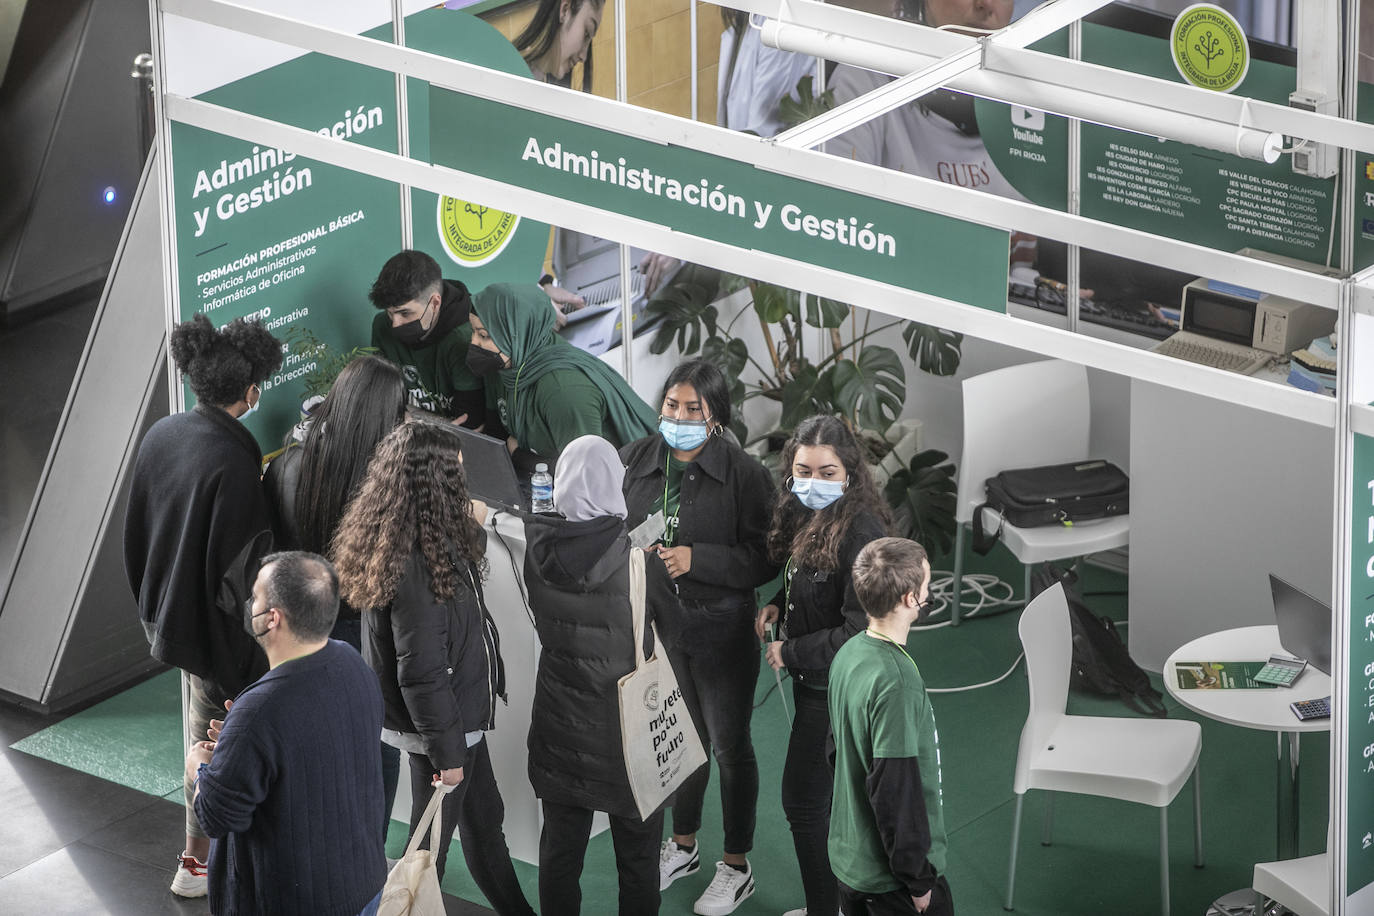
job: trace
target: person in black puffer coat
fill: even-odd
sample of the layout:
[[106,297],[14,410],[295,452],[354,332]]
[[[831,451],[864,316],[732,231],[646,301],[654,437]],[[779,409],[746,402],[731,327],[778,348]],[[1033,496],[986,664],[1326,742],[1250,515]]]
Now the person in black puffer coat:
[[[636,667],[629,592],[630,547],[624,521],[623,469],[613,445],[597,436],[581,436],[562,452],[554,493],[555,508],[566,518],[528,516],[525,578],[542,648],[537,676],[529,740],[529,778],[545,814],[540,844],[539,880],[541,916],[562,916],[580,913],[581,895],[579,882],[594,811],[608,812],[619,874],[619,913],[623,916],[648,916],[659,911],[658,853],[663,821],[662,809],[642,821],[632,794],[622,752],[617,682]],[[647,611],[650,619],[677,602],[667,572],[655,553],[645,554]],[[646,629],[645,653],[652,653],[652,638]]]
[[504,674],[495,625],[484,604],[481,581],[485,566],[484,504],[469,500],[457,436],[441,426],[410,421],[394,429],[378,445],[357,494],[344,513],[332,546],[343,600],[363,611],[363,656],[379,678],[384,705],[383,740],[409,753],[412,801],[410,832],[412,837],[435,786],[451,787],[442,805],[441,844],[435,860],[442,879],[450,840],[457,826],[464,858],[475,882],[499,916],[534,916],[515,875],[503,829],[504,809],[484,734],[493,727],[497,696],[504,696]]

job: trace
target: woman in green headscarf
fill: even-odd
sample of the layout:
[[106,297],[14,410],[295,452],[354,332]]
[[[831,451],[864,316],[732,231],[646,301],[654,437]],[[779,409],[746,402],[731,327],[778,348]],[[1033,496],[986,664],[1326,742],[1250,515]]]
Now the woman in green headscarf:
[[554,333],[554,318],[545,293],[535,285],[492,284],[474,295],[470,319],[473,335],[467,358],[469,368],[478,376],[497,373],[501,382],[498,406],[503,421],[518,446],[547,459],[556,459],[566,445],[582,435],[598,435],[618,447],[656,432],[657,415],[614,370],[598,358],[571,345]]

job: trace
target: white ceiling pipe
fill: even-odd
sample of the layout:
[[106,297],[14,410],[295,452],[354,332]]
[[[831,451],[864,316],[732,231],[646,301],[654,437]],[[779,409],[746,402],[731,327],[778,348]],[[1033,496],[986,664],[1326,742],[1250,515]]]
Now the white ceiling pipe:
[[[1141,103],[1109,98],[1069,87],[1023,81],[1007,75],[980,70],[961,75],[948,84],[950,88],[980,96],[1155,137],[1161,137],[1269,163],[1277,161],[1283,144],[1282,134],[1210,120]],[[932,63],[930,56],[769,19],[763,24],[761,38],[765,45],[824,58],[880,72],[901,75],[927,68]]]

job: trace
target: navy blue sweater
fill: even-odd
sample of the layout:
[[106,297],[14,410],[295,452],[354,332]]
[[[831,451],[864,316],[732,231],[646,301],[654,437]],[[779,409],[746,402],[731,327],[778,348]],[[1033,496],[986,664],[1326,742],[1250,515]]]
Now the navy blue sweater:
[[383,794],[378,742],[382,721],[382,701],[376,677],[353,648],[332,639],[323,649],[275,667],[239,695],[227,716],[212,762],[200,771],[195,811],[207,835],[214,838],[209,863],[210,909],[219,916],[295,914],[354,916],[382,889],[386,871],[381,831]]

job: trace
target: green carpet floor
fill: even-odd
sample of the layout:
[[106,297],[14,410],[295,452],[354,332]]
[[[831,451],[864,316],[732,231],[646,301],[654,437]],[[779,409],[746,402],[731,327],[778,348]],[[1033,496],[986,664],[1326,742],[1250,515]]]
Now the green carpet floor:
[[[1017,742],[1028,708],[1023,665],[1001,684],[972,691],[936,695],[933,699],[940,730],[949,849],[948,876],[960,914],[990,916],[1002,912],[1014,798],[1011,785]],[[1015,907],[1020,914],[1145,916],[1158,912],[1157,813],[1153,808],[1066,794],[1056,801],[1053,846],[1039,843],[1044,794],[1033,792],[1026,797]],[[1275,859],[1276,737],[1200,719],[1204,732],[1202,764],[1206,868],[1193,868],[1191,793],[1186,787],[1169,811],[1174,914],[1202,915],[1215,897],[1250,885],[1253,862]],[[177,675],[169,671],[17,743],[16,748],[151,794],[179,800],[181,763]],[[769,668],[763,667],[752,734],[762,772],[756,843],[751,858],[759,889],[737,912],[742,916],[779,913],[803,905],[798,870],[778,797],[788,727]],[[932,689],[984,682],[1003,674],[1020,653],[1015,612],[914,634],[909,648]],[[1301,853],[1319,852],[1325,838],[1329,741],[1324,733],[1302,737]],[[665,891],[662,913],[686,915],[713,872],[722,834],[714,770],[701,834],[703,870]],[[609,834],[592,839],[583,880],[584,912],[592,916],[615,912],[616,880]],[[994,572],[1020,585],[1019,566],[1000,548],[987,558],[969,557],[969,570]],[[1070,713],[1132,716],[1120,701],[1071,694]],[[452,894],[483,903],[454,849],[444,886]],[[1084,592],[1125,592],[1125,577],[1089,568]],[[1124,620],[1127,598],[1122,594],[1088,597],[1093,609]],[[530,901],[537,901],[537,869],[516,863]],[[398,856],[404,845],[405,825],[393,821],[387,854]],[[1196,718],[1170,702],[1171,717]]]

